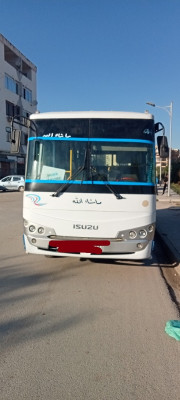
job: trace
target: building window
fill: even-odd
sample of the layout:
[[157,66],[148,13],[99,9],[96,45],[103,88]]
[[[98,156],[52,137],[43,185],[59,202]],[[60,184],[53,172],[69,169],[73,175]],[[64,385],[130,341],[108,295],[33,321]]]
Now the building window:
[[13,92],[14,93],[19,94],[19,86],[18,81],[17,83],[14,79],[7,75],[5,75],[5,85],[6,89],[7,89]]
[[10,142],[11,134],[10,132],[6,132],[6,142]]
[[31,90],[24,87],[23,88],[23,98],[29,102],[32,103],[32,91]]
[[27,65],[22,59],[22,74],[28,78],[28,79],[32,80],[32,71],[29,65]]
[[16,116],[18,118],[20,115],[20,107],[18,105],[14,105],[14,104],[8,101],[6,101],[6,115],[9,116],[13,117]]
[[11,48],[5,45],[4,46],[4,58],[6,62],[7,62],[17,70],[19,71],[30,80],[32,80],[32,70],[30,66],[24,61],[23,60],[17,53],[11,50]]
[[25,110],[23,110],[23,117],[28,118],[29,118],[30,114],[31,113]]
[[21,144],[27,146],[28,137],[27,133],[23,132],[21,134]]
[[7,101],[6,102],[6,115],[9,116],[14,116],[14,104]]

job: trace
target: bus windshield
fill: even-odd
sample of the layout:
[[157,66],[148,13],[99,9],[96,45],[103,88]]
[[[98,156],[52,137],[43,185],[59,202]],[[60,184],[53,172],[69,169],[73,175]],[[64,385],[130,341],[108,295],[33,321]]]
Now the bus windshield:
[[89,181],[98,183],[103,182],[107,182],[113,184],[124,184],[132,182],[143,183],[149,183],[154,184],[155,180],[154,159],[153,142],[147,140],[131,139],[110,139],[82,138],[81,140],[77,138],[53,138],[40,137],[36,138],[30,138],[26,179],[53,183],[58,182],[63,183],[72,180],[75,175],[74,183],[79,182]]

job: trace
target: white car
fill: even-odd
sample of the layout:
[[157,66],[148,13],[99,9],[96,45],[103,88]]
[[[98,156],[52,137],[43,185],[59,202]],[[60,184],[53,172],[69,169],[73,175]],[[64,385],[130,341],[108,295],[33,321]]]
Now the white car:
[[7,190],[13,191],[15,190],[20,191],[24,191],[25,181],[23,176],[14,175],[10,175],[5,177],[0,180],[0,190],[6,191]]

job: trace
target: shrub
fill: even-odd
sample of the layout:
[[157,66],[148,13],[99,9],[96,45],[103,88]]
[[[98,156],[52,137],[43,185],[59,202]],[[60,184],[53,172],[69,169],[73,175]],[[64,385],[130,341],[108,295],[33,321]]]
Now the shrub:
[[180,195],[180,180],[179,182],[175,184],[176,183],[172,183],[171,186],[172,190],[173,190],[178,194]]

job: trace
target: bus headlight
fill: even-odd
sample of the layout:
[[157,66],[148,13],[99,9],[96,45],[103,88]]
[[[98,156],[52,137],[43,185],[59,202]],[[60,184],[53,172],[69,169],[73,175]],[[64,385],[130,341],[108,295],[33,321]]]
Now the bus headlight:
[[154,230],[154,226],[153,225],[149,225],[148,228],[148,230],[151,234]]
[[155,223],[151,223],[151,224],[138,227],[132,227],[131,230],[123,230],[118,232],[116,237],[124,241],[131,240],[139,240],[137,239],[144,240],[153,240],[154,236],[155,228]]
[[37,240],[38,236],[44,237],[48,237],[53,235],[56,236],[56,233],[54,229],[50,227],[39,224],[34,223],[34,221],[28,221],[24,219],[24,232],[27,236],[31,236],[33,233],[33,235]]
[[142,239],[146,237],[147,235],[147,234],[146,230],[143,230],[143,229],[139,231],[139,237]]
[[32,233],[35,232],[36,228],[34,225],[30,225],[29,227],[29,231]]
[[45,233],[44,232],[44,227],[39,227],[38,229],[38,233],[41,234]]
[[136,231],[130,231],[129,234],[129,238],[131,239],[135,239],[137,235]]

